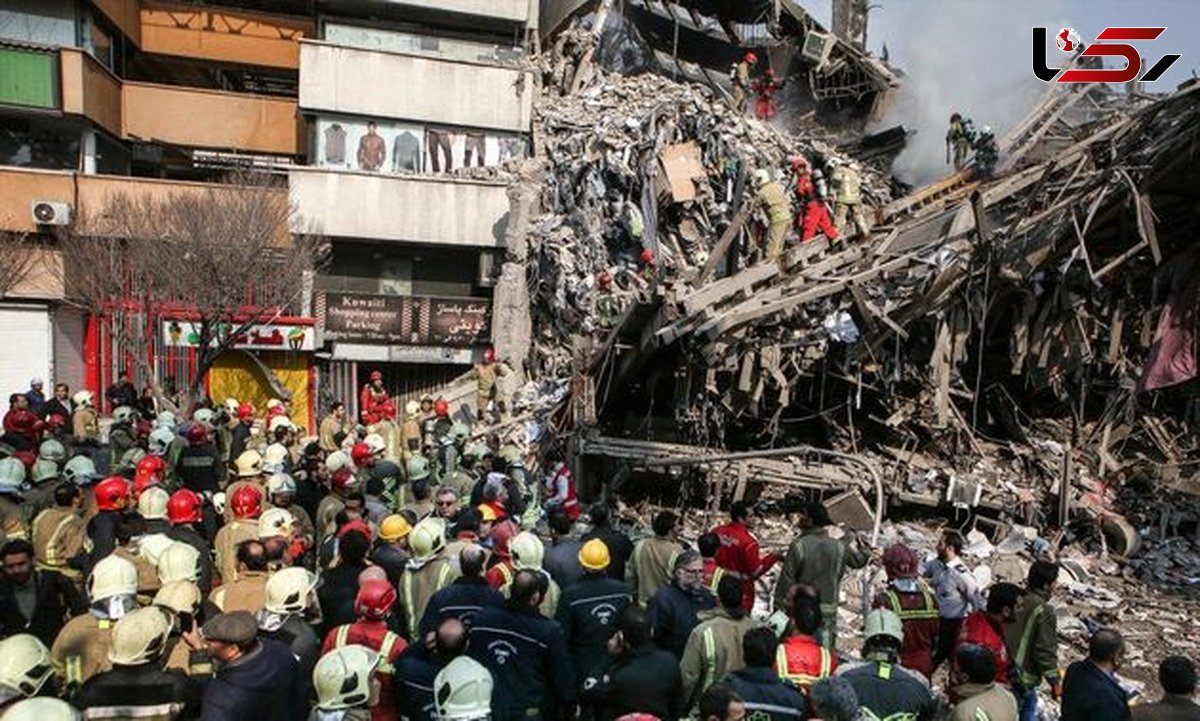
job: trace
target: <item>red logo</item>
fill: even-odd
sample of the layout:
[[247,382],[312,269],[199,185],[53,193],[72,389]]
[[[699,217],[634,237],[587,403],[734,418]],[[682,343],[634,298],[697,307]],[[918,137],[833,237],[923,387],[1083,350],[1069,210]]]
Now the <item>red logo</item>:
[[1056,37],[1056,42],[1060,50],[1067,52],[1074,52],[1077,44],[1080,44],[1079,36],[1073,28],[1065,28],[1060,31]]
[[[1076,68],[1065,70],[1048,66],[1046,55],[1046,28],[1034,27],[1033,32],[1033,69],[1035,76],[1045,82],[1074,83],[1124,83],[1139,79],[1143,82],[1154,82],[1181,56],[1177,54],[1165,55],[1139,78],[1141,71],[1141,57],[1137,49],[1123,41],[1151,41],[1157,39],[1167,27],[1110,27],[1105,29],[1092,44],[1085,47],[1080,54],[1089,57],[1100,57],[1109,56],[1122,58],[1127,62],[1123,68],[1096,68],[1092,69]],[[1082,44],[1077,33],[1071,28],[1062,28],[1055,38],[1057,46],[1064,52],[1073,52]]]

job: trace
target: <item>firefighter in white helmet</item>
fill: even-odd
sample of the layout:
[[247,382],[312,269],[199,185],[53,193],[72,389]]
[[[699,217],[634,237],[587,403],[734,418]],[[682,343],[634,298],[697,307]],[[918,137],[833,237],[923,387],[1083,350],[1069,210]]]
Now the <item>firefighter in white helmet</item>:
[[111,555],[97,562],[86,583],[92,612],[72,618],[57,636],[51,649],[55,669],[67,692],[71,692],[93,676],[112,667],[108,655],[111,644],[111,630],[116,621],[137,607],[136,596],[138,584],[138,573],[134,564],[121,557]]
[[[548,618],[555,618],[562,590],[543,568],[544,544],[535,534],[527,531],[521,531],[508,544],[511,563],[516,571],[530,569],[547,576],[549,587],[539,607],[539,611]],[[507,598],[511,578],[510,577],[500,590]]]
[[68,703],[57,698],[41,697],[36,697],[17,702],[3,714],[4,721],[78,721],[83,718],[80,713]]
[[49,682],[54,670],[49,651],[38,638],[30,634],[17,634],[0,641],[0,717],[5,716],[4,710],[21,699],[42,695],[47,696],[58,695],[54,684]]
[[280,569],[270,576],[266,584],[264,608],[257,614],[260,638],[276,640],[289,647],[293,656],[299,661],[301,676],[306,678],[311,674],[320,652],[320,641],[315,634],[313,620],[319,620],[320,611],[315,594],[317,579],[316,575],[299,566]]
[[491,717],[491,700],[494,681],[488,669],[478,662],[468,656],[460,656],[449,662],[435,677],[433,688],[433,696],[437,703],[436,714],[437,721],[488,721]]
[[430,517],[418,522],[409,535],[409,543],[414,556],[408,562],[400,579],[400,601],[403,614],[409,626],[409,638],[418,638],[418,627],[426,606],[433,594],[455,580],[455,575],[452,564],[443,552],[446,545],[446,522],[438,517]]
[[76,447],[85,446],[96,446],[99,442],[99,423],[98,415],[94,407],[94,396],[92,392],[87,390],[80,390],[73,395],[72,399],[76,407],[72,417],[73,440]]
[[317,709],[319,713],[312,716],[323,721],[366,721],[371,718],[370,708],[379,702],[380,686],[373,673],[379,662],[379,654],[363,646],[349,645],[331,650],[320,658],[312,672],[312,678],[317,696]]

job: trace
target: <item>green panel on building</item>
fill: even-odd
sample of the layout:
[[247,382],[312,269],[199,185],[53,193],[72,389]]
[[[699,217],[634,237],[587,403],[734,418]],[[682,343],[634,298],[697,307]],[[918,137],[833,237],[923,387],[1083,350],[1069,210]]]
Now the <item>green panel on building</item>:
[[0,48],[0,104],[52,109],[59,107],[56,83],[57,54],[31,50],[7,48]]

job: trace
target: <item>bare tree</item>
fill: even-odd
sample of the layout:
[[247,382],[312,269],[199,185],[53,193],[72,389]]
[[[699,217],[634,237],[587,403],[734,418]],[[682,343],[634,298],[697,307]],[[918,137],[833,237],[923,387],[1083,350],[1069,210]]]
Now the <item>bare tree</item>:
[[25,234],[7,231],[0,232],[0,298],[6,297],[27,275],[33,269],[35,260],[38,256],[38,251],[33,240]]
[[281,184],[266,176],[237,175],[222,186],[190,189],[163,196],[116,194],[107,199],[103,212],[90,223],[93,236],[66,235],[61,239],[68,292],[96,312],[110,313],[133,307],[153,320],[167,314],[189,318],[198,330],[196,373],[188,387],[193,397],[213,363],[255,324],[269,323],[302,298],[306,278],[321,267],[328,257],[328,243],[318,235],[288,234],[296,213]]

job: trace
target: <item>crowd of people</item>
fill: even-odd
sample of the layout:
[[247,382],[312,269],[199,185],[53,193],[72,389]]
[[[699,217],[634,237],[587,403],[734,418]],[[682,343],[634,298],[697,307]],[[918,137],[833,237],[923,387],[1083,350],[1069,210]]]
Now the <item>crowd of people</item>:
[[[0,444],[0,719],[396,720],[678,719],[780,721],[795,719],[922,721],[949,715],[957,721],[1036,721],[1040,687],[1060,699],[1063,721],[1196,721],[1195,668],[1178,655],[1161,662],[1162,701],[1132,706],[1118,675],[1126,646],[1115,629],[1095,629],[1087,656],[1060,673],[1054,593],[1059,567],[1046,557],[1033,562],[1024,587],[1002,582],[982,590],[961,557],[963,537],[948,530],[928,560],[900,543],[877,553],[861,535],[835,527],[818,499],[798,513],[799,535],[780,553],[763,553],[755,534],[757,507],[741,501],[730,504],[728,521],[686,542],[676,513],[659,512],[646,533],[627,534],[604,502],[581,508],[569,466],[560,454],[530,459],[493,436],[476,443],[451,420],[443,401],[431,398],[409,407],[395,448],[335,402],[311,441],[291,420],[287,401],[272,400],[262,418],[250,403],[201,401],[184,410],[158,410],[149,418],[122,395],[104,423],[87,391],[50,400],[35,396],[42,384],[12,398]],[[848,570],[879,561],[889,577],[864,618],[862,647],[851,652],[837,645],[842,581]],[[388,415],[378,388],[362,401],[377,422]],[[777,580],[767,600],[757,592],[777,564]],[[71,413],[70,424],[46,419],[64,410]]]

